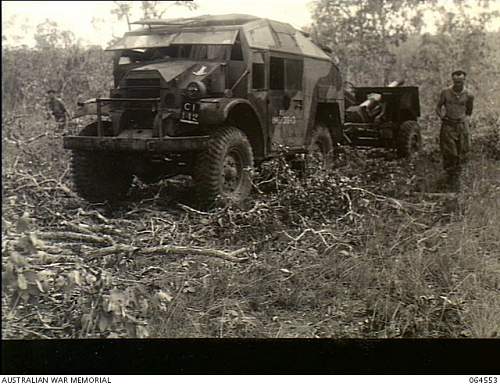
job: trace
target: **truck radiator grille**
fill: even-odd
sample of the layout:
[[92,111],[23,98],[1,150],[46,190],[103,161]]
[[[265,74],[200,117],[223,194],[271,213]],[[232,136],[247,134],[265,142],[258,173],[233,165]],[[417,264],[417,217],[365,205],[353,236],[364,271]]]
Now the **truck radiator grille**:
[[135,79],[126,79],[125,87],[127,91],[127,97],[132,98],[155,98],[160,97],[160,78],[149,78]]
[[131,78],[126,80],[126,87],[141,87],[151,88],[149,87],[159,88],[160,86],[160,79],[158,78],[139,78],[137,79]]

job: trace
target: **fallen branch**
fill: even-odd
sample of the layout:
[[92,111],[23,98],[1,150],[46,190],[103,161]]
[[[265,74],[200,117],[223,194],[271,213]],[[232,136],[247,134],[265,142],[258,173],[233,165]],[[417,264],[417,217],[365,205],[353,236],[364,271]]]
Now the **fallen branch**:
[[109,236],[105,236],[101,237],[95,235],[85,234],[73,232],[40,232],[36,234],[42,239],[50,240],[71,241],[85,241],[98,244],[113,244],[113,240]]
[[61,224],[67,226],[67,227],[72,229],[77,233],[83,233],[87,235],[90,235],[95,236],[88,225],[86,224],[75,224],[68,221],[62,221]]
[[64,184],[59,182],[55,188],[63,192],[72,197],[76,198],[80,198],[78,195]]
[[169,272],[163,268],[158,266],[151,266],[142,270],[139,274],[139,276],[143,276],[144,274],[154,270],[158,270],[166,274],[170,273]]
[[228,252],[207,248],[180,246],[169,245],[153,247],[137,247],[121,244],[117,244],[112,246],[107,247],[94,251],[88,253],[88,256],[93,258],[97,257],[101,257],[112,254],[123,253],[155,254],[188,254],[208,256],[220,258],[232,262],[242,262],[248,260],[248,258],[235,258],[236,255],[246,251],[247,249],[243,248],[233,252]]
[[414,210],[425,213],[433,213],[433,210],[426,210],[421,207],[429,206],[429,204],[424,202],[422,203],[415,203],[409,202],[405,200],[399,199],[395,199],[395,198],[374,193],[368,190],[362,188],[349,186],[349,189],[355,191],[359,191],[369,195],[382,202],[390,203],[393,208],[406,211],[409,209],[405,207],[412,208]]
[[413,193],[410,195],[425,198],[440,198],[453,199],[457,198],[457,193],[453,192],[432,193],[423,192],[415,192],[417,193]]
[[74,223],[65,220],[60,223],[77,233],[81,233],[98,237],[100,237],[95,234],[107,233],[108,235],[103,236],[103,238],[108,238],[112,243],[112,240],[109,235],[122,236],[121,230],[108,225],[94,225],[82,223]]
[[184,210],[184,211],[191,212],[196,214],[205,215],[211,215],[211,213],[200,211],[190,207],[190,206],[184,204],[178,203],[177,202],[177,206]]
[[78,215],[90,216],[94,216],[101,221],[106,224],[107,224],[111,221],[105,217],[100,213],[96,210],[88,211],[87,212],[80,208],[79,208],[77,214],[78,212]]
[[14,136],[4,138],[7,142],[12,143],[18,146],[21,145],[26,145],[41,138],[49,135],[49,132],[45,132],[40,134],[33,137],[27,139],[18,137],[12,137]]

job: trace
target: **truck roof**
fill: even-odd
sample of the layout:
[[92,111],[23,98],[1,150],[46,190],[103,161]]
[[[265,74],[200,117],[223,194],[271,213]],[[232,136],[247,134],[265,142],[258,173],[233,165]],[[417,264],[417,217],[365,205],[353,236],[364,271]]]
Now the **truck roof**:
[[228,14],[226,15],[206,15],[190,18],[155,20],[142,20],[132,23],[144,27],[126,33],[123,38],[110,46],[107,50],[137,49],[164,47],[175,44],[225,44],[233,45],[239,32],[243,32],[251,48],[275,51],[293,54],[331,61],[330,57],[320,48],[313,43],[303,32],[296,29],[289,24],[245,14]]

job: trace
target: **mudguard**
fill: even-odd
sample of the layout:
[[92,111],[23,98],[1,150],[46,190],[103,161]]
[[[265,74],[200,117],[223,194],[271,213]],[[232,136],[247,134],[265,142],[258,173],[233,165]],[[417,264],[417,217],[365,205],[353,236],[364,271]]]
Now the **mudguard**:
[[207,125],[216,125],[224,123],[227,119],[232,109],[238,105],[242,104],[248,106],[256,116],[259,122],[261,128],[265,126],[255,108],[248,100],[240,98],[204,98],[199,101],[200,105],[200,122]]
[[207,98],[199,100],[200,106],[200,123],[210,126],[217,126],[227,124],[229,119],[231,123],[247,134],[253,148],[255,159],[265,158],[267,152],[267,140],[264,134],[266,126],[256,108],[250,101],[240,98]]

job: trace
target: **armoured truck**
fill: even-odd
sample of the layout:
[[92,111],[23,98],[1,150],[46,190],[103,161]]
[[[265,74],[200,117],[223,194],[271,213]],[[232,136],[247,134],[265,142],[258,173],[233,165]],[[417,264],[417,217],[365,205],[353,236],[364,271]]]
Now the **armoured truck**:
[[[95,122],[83,128],[79,134],[64,137],[64,147],[72,151],[72,174],[75,188],[79,195],[91,202],[118,201],[126,195],[134,176],[147,183],[181,174],[192,176],[199,199],[208,206],[219,200],[240,202],[248,196],[252,187],[252,170],[262,162],[278,155],[313,152],[320,155],[326,165],[336,143],[356,143],[360,131],[366,131],[372,123],[346,123],[344,85],[338,68],[328,54],[310,40],[306,34],[285,23],[244,15],[201,16],[189,19],[145,20],[137,22],[141,27],[125,34],[123,38],[107,49],[114,53],[114,86],[108,98],[97,98],[81,104],[82,109],[96,116]],[[362,102],[368,91],[360,87],[354,95],[352,103]],[[394,142],[382,129],[379,144],[392,146]],[[393,125],[392,135],[400,128]],[[413,121],[416,117],[404,116]]]

